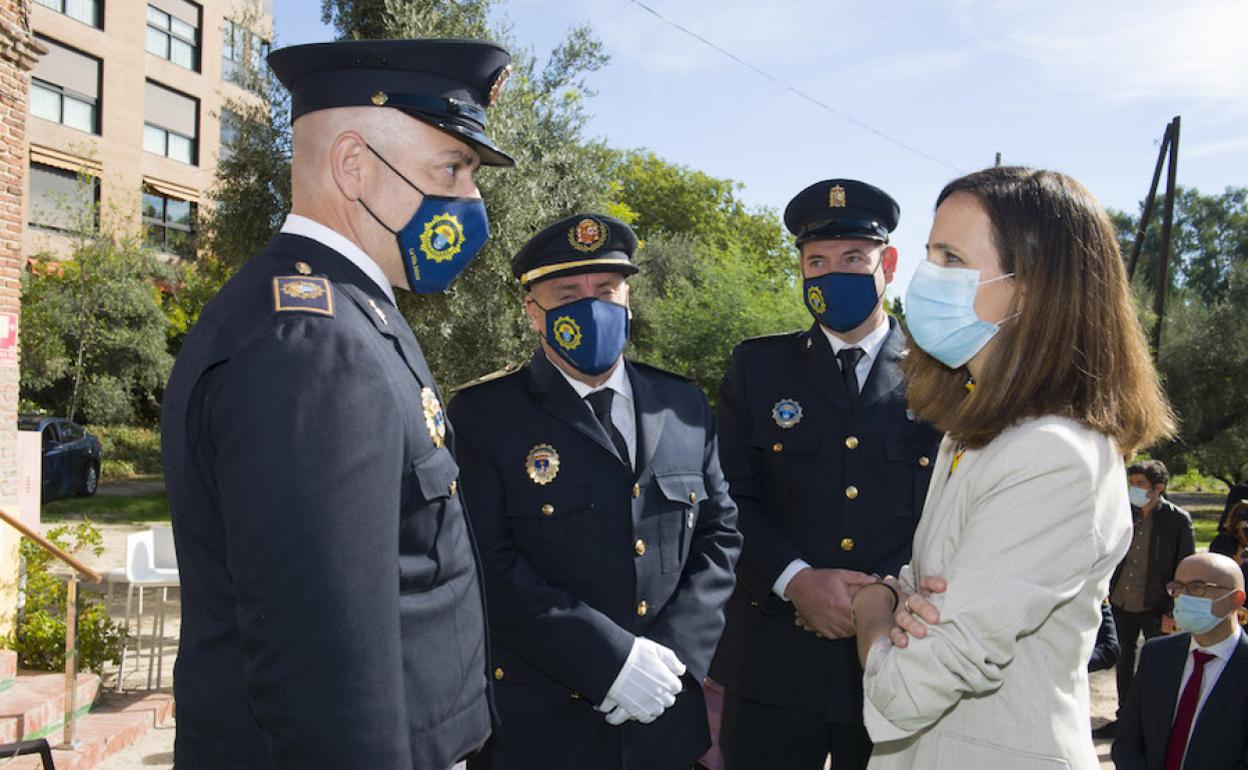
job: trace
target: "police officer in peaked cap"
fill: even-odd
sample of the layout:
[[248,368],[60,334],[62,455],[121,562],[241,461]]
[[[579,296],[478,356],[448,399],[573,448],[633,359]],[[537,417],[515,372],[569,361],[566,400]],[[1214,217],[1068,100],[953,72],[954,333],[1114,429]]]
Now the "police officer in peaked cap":
[[526,291],[525,308],[540,345],[525,367],[487,377],[460,390],[449,406],[458,433],[468,509],[479,539],[486,582],[500,725],[484,751],[468,762],[473,770],[671,770],[688,767],[710,747],[707,714],[701,686],[722,629],[740,543],[735,508],[719,465],[712,415],[706,397],[687,379],[623,357],[630,317],[627,277],[639,270],[631,260],[638,241],[625,222],[586,212],[555,222],[534,236],[513,259],[513,272]]
[[736,347],[717,404],[722,465],[738,507],[745,542],[724,635],[711,674],[725,689],[720,745],[728,770],[765,768],[822,769],[830,753],[835,770],[865,768],[872,747],[863,725],[861,673],[852,634],[849,598],[878,574],[893,574],[908,560],[940,435],[908,414],[899,364],[906,344],[904,333],[883,309],[884,288],[893,278],[899,254],[888,240],[900,217],[897,203],[878,187],[848,179],[831,179],[812,184],[788,203],[783,220],[796,239],[803,281],[802,297],[815,322],[807,331],[750,339]]
[[510,71],[507,51],[486,42],[448,40],[394,40],[303,45],[274,51],[268,63],[290,93],[293,124],[292,210],[279,232],[207,305],[180,352],[165,394],[162,445],[182,589],[183,621],[175,685],[179,719],[174,758],[179,770],[365,768],[372,770],[444,770],[483,745],[492,729],[483,588],[459,488],[453,431],[443,412],[443,398],[415,337],[395,305],[395,289],[420,294],[443,291],[484,245],[490,228],[473,176],[480,165],[511,166],[513,161],[486,135],[486,112]]

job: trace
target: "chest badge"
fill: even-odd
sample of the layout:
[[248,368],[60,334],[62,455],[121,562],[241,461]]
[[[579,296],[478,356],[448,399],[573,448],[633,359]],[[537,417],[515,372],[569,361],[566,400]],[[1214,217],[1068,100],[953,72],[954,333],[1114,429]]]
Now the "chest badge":
[[790,398],[784,398],[775,403],[772,410],[772,418],[779,427],[785,429],[791,428],[799,423],[803,416],[803,411],[798,401]]
[[533,482],[539,485],[545,485],[554,480],[558,473],[560,461],[557,451],[550,444],[538,444],[531,449],[527,455],[525,461],[526,473]]
[[431,388],[426,386],[421,389],[421,399],[426,428],[436,448],[445,445],[446,422],[441,403]]

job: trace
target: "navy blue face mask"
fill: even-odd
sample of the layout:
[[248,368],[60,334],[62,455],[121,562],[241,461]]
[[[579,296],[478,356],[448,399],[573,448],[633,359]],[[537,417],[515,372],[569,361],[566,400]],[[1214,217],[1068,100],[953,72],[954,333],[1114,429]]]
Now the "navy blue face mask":
[[398,231],[391,229],[360,198],[359,203],[384,228],[396,236],[411,291],[418,293],[444,292],[484,245],[489,236],[488,218],[483,201],[479,198],[438,196],[426,194],[370,146],[365,146],[403,181],[422,195],[422,201],[407,223]]
[[626,306],[592,297],[571,302],[548,310],[544,308],[546,324],[545,338],[558,355],[580,372],[593,376],[607,372],[621,356],[629,334],[629,312]]
[[805,279],[803,286],[804,301],[812,316],[820,323],[836,332],[847,332],[859,326],[868,318],[880,301],[880,295],[876,291],[875,275],[882,264],[882,259],[875,269],[869,274],[836,272]]

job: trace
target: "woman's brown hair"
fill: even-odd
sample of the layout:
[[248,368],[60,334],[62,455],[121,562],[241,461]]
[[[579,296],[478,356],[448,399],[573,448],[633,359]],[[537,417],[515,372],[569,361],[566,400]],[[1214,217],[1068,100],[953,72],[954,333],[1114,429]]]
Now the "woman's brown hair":
[[1067,416],[1115,439],[1125,456],[1174,432],[1175,417],[1161,389],[1134,309],[1115,232],[1102,207],[1080,183],[1061,173],[1016,167],[994,167],[949,182],[938,198],[937,207],[954,194],[972,197],[989,217],[1003,273],[1014,273],[1014,319],[1001,323],[980,378],[969,393],[966,369],[951,370],[913,344],[902,366],[907,376],[910,407],[918,415],[972,448],[983,446],[1020,419],[1053,414]]

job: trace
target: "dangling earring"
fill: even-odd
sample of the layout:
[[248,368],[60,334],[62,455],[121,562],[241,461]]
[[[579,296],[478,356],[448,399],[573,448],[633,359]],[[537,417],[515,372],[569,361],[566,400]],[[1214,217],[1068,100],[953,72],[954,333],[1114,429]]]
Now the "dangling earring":
[[976,386],[976,384],[973,377],[968,377],[968,378],[964,386],[968,393],[974,393]]

